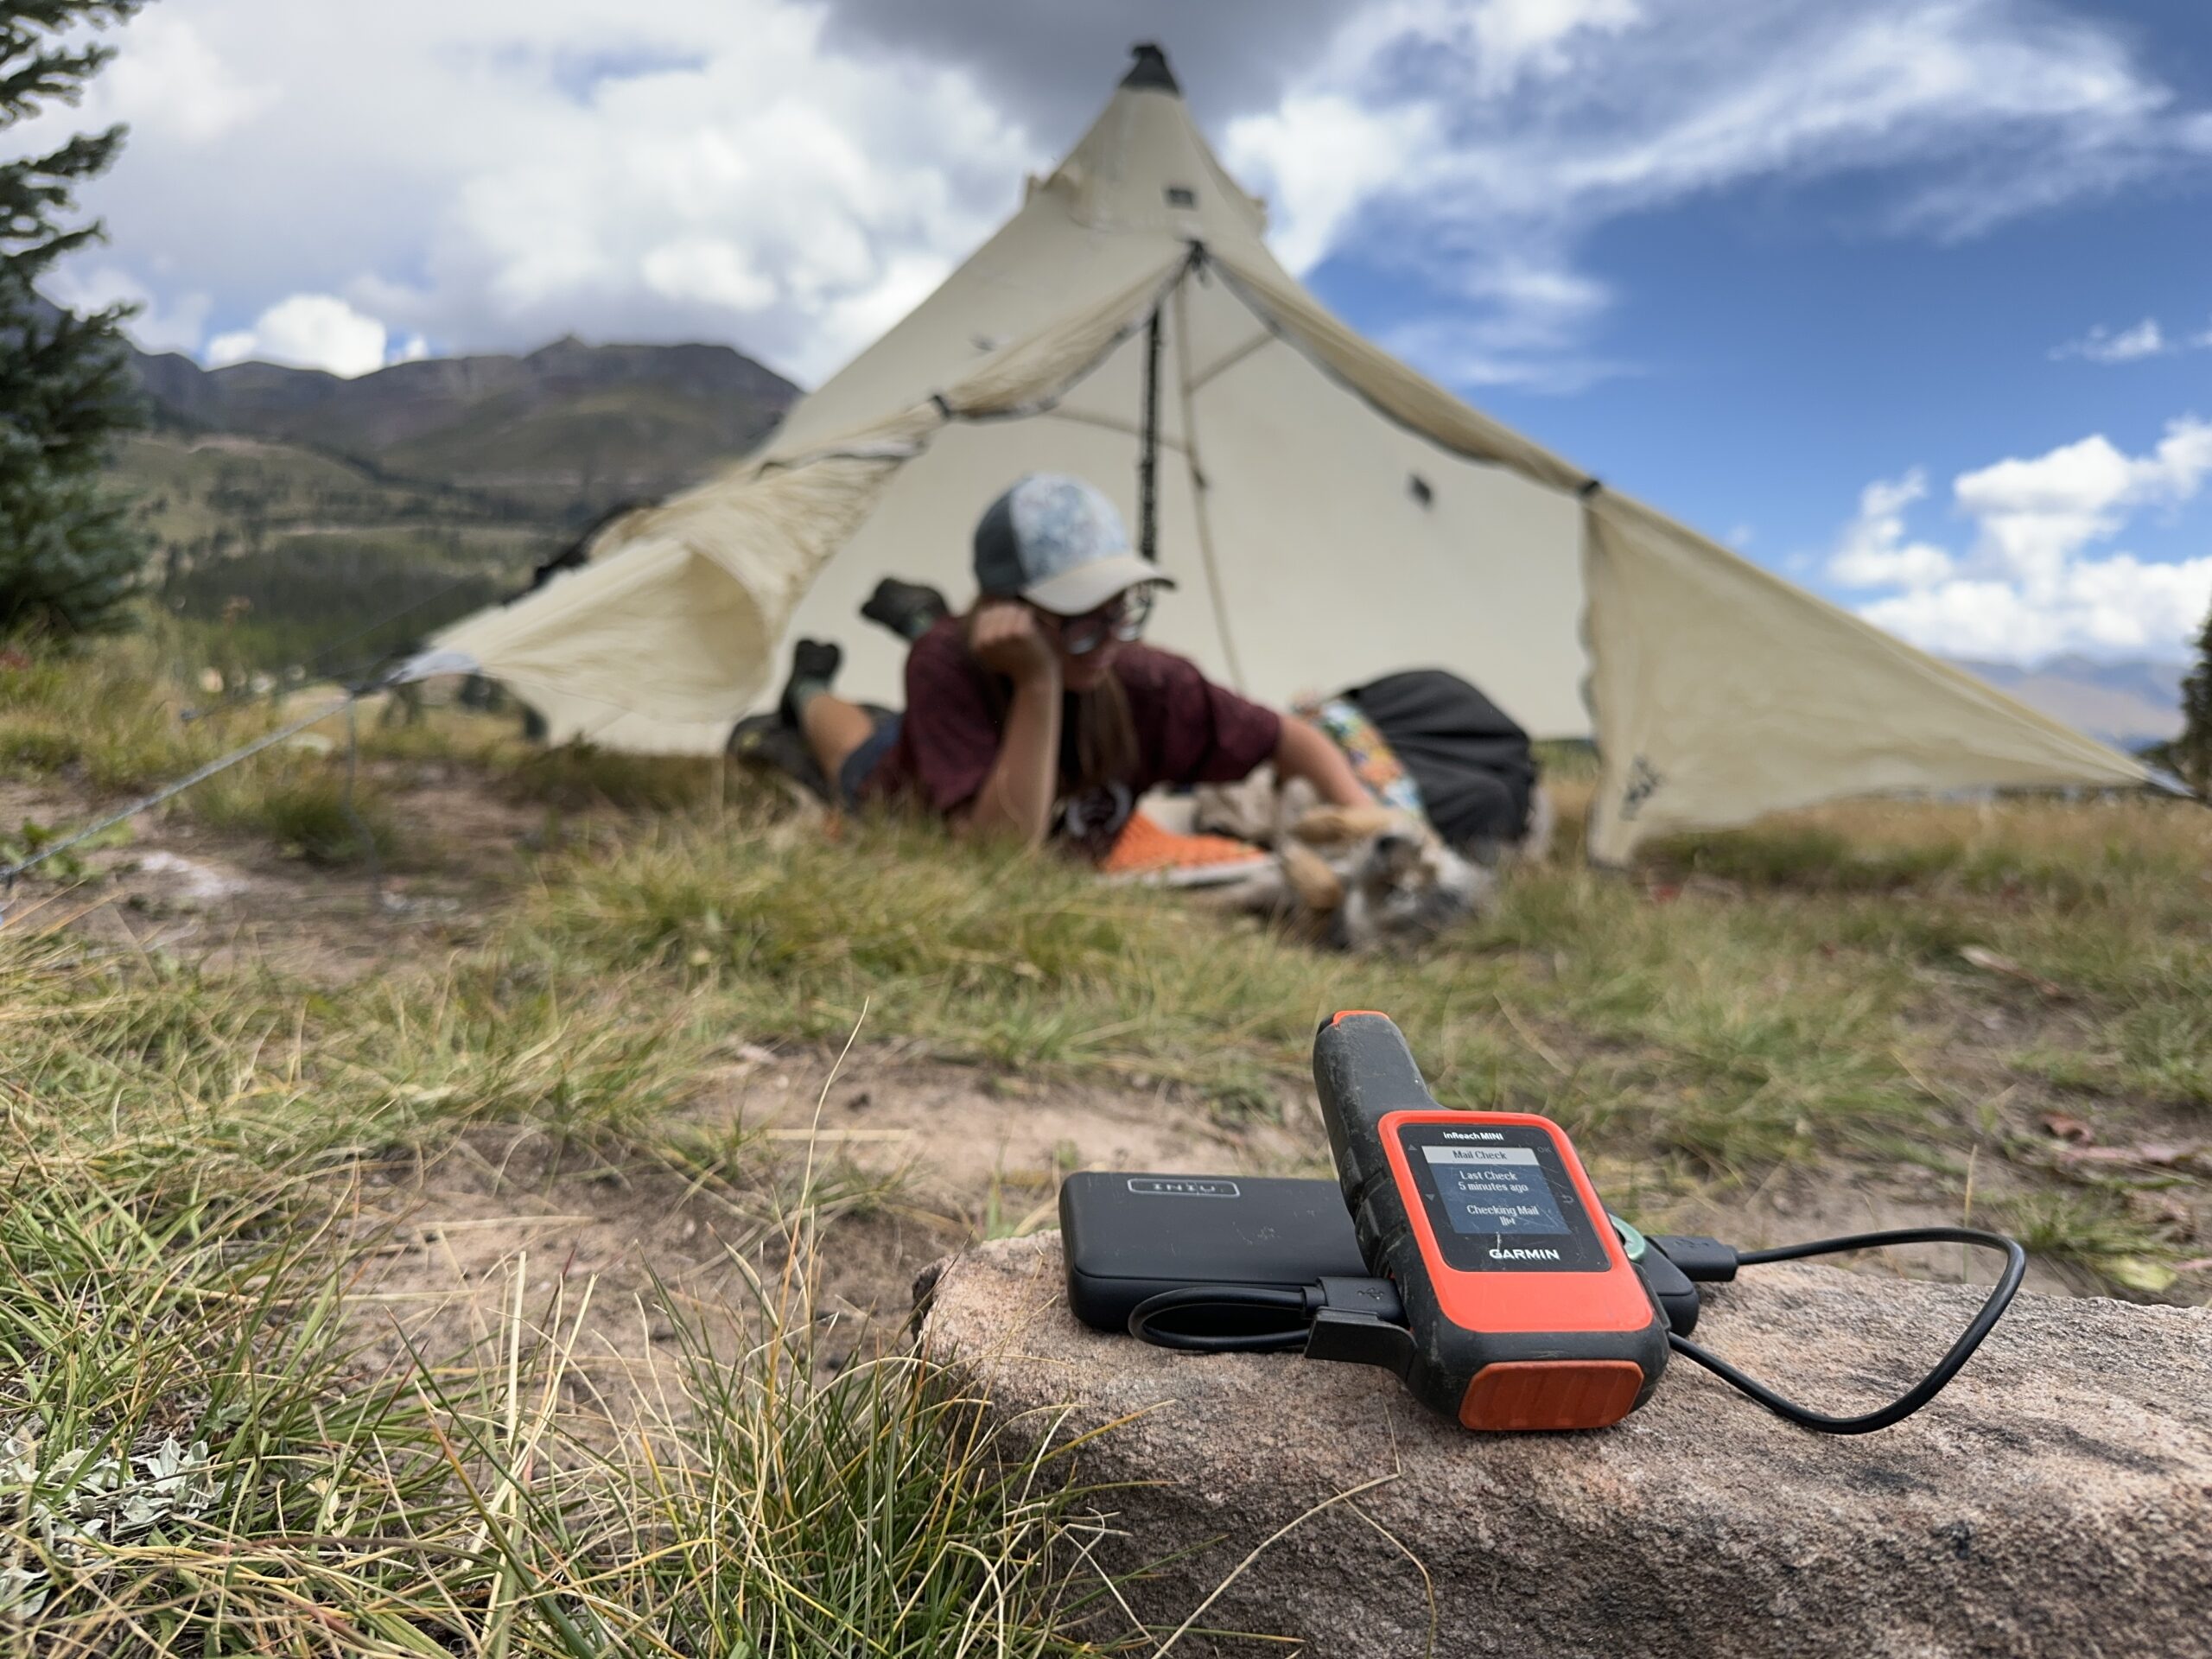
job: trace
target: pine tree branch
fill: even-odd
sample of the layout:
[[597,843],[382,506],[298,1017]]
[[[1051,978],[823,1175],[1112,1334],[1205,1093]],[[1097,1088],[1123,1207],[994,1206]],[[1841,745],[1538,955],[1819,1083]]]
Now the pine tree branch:
[[[142,422],[143,411],[118,325],[129,311],[118,306],[80,315],[45,304],[35,283],[57,260],[100,236],[98,222],[71,226],[74,186],[109,168],[125,137],[120,126],[73,137],[49,154],[0,163],[0,632],[28,628],[86,633],[124,626],[147,564],[146,538],[131,523],[129,503],[105,488],[101,471],[115,435]],[[86,80],[113,56],[113,48],[73,35],[79,25],[120,23],[138,11],[143,0],[0,0],[0,131],[51,103],[76,104]]]

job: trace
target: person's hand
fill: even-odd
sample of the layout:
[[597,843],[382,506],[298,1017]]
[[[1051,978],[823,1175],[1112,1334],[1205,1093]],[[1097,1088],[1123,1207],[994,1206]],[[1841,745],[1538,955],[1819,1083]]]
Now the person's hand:
[[978,607],[970,624],[969,647],[974,658],[985,668],[1023,683],[1057,676],[1059,659],[1030,607],[1017,600],[991,600]]

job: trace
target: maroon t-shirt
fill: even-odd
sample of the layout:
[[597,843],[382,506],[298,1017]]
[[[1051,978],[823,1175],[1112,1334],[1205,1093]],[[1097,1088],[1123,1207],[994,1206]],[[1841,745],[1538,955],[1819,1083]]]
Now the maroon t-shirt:
[[[1135,644],[1122,645],[1110,671],[1125,691],[1136,739],[1137,774],[1077,802],[1065,799],[1075,771],[1072,696],[1064,708],[1060,828],[1096,841],[1118,830],[1138,796],[1158,785],[1236,781],[1273,756],[1279,740],[1281,719],[1275,712],[1209,682],[1191,662],[1165,652]],[[860,792],[871,798],[910,794],[944,815],[954,814],[976,797],[995,764],[1003,739],[1003,710],[1011,705],[1011,686],[976,663],[967,649],[963,623],[957,618],[941,621],[912,648],[906,668],[906,708],[898,740],[866,779]]]

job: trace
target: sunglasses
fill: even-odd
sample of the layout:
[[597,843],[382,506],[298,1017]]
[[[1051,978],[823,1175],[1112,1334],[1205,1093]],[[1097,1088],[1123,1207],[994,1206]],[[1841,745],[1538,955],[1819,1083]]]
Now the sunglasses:
[[1095,610],[1074,617],[1053,616],[1062,647],[1070,656],[1085,656],[1103,645],[1109,638],[1128,644],[1141,639],[1154,607],[1154,590],[1148,587],[1128,590]]

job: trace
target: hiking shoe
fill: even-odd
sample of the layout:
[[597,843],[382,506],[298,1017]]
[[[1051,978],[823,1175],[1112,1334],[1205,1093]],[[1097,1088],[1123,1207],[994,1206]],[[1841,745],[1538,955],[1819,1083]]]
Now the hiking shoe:
[[835,643],[801,639],[794,644],[791,671],[779,702],[779,715],[795,729],[800,723],[797,692],[809,682],[825,691],[830,688],[842,665],[842,649]]
[[728,753],[734,760],[761,771],[791,779],[823,803],[836,805],[835,790],[822,772],[805,738],[778,714],[759,714],[738,722],[728,743]]
[[919,640],[935,624],[950,614],[950,607],[942,593],[932,587],[887,577],[881,581],[859,610],[862,618],[880,624],[911,644]]
[[1176,887],[1213,885],[1243,879],[1271,863],[1270,855],[1248,843],[1220,836],[1178,834],[1168,830],[1141,810],[1133,814],[1097,868],[1109,880],[1144,882]]

